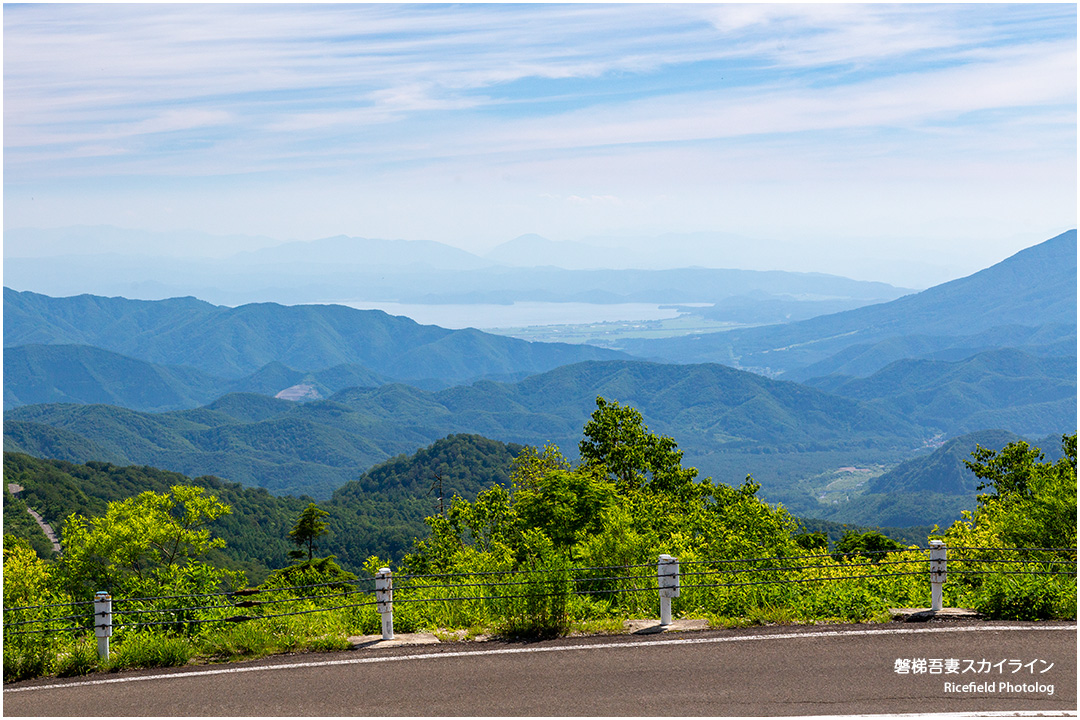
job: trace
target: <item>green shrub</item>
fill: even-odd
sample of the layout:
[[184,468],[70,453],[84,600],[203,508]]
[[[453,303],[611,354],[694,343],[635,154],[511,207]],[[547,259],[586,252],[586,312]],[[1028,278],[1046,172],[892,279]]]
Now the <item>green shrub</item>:
[[1065,597],[1071,588],[1071,616],[1075,617],[1076,586],[1072,580],[1067,583],[1037,577],[1014,575],[989,575],[974,595],[975,609],[991,619],[1024,620],[1043,620],[1063,617],[1062,613],[1069,612],[1069,603]]
[[40,676],[48,674],[55,658],[55,649],[50,643],[16,642],[5,641],[4,645],[3,662],[4,682],[11,682]]

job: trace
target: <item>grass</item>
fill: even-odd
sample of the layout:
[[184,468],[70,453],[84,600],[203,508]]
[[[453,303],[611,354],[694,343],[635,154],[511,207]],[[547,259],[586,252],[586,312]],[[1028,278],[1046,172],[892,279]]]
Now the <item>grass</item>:
[[[94,637],[21,635],[9,638],[4,647],[5,682],[49,675],[73,677],[95,672],[246,660],[287,653],[344,651],[352,647],[349,636],[379,635],[382,624],[374,606],[361,603],[357,606],[307,612],[341,600],[333,597],[287,608],[294,614],[235,623],[222,621],[187,626],[197,628],[196,634],[135,632],[118,627],[111,643],[112,657],[106,662],[98,661]],[[921,607],[929,604],[929,588],[922,556],[908,559],[902,552],[880,566],[862,561],[835,566],[829,557],[815,571],[814,582],[772,584],[726,585],[722,575],[710,575],[709,587],[684,587],[680,597],[673,600],[673,617],[706,619],[711,627],[742,627],[851,622],[889,622],[888,607]],[[659,617],[659,602],[655,593],[613,593],[601,583],[595,596],[552,594],[554,588],[567,586],[545,570],[532,573],[534,596],[516,588],[517,599],[484,601],[469,596],[477,591],[466,587],[459,602],[406,602],[403,594],[395,606],[395,628],[398,633],[433,632],[443,643],[495,636],[513,639],[574,635],[623,633],[625,619]],[[990,576],[984,581],[966,583],[959,578],[946,584],[947,607],[972,607],[994,618],[1076,618],[1076,587],[1074,578]],[[877,572],[896,573],[918,569],[920,575],[874,576]],[[743,575],[734,574],[725,580],[730,583],[746,582]],[[852,573],[868,573],[858,580],[842,579]],[[627,578],[631,585],[645,578]],[[275,606],[275,612],[284,612],[287,606]]]

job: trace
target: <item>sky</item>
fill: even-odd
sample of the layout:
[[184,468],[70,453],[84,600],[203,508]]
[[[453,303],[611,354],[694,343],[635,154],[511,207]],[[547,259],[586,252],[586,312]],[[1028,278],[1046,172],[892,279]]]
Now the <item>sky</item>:
[[1075,4],[727,5],[711,4],[215,5],[4,5],[4,229],[104,225],[148,230],[262,236],[278,242],[340,235],[441,241],[479,254],[524,233],[617,246],[622,240],[676,233],[720,233],[745,239],[739,262],[750,269],[814,270],[913,287],[967,274],[1076,225],[1076,8]]

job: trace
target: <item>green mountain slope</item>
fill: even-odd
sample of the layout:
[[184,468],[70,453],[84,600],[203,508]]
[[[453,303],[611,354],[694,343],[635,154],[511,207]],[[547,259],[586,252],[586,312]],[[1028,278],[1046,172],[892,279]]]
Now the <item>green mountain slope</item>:
[[1018,435],[1004,430],[986,430],[953,438],[929,455],[912,459],[869,481],[867,485],[867,492],[871,494],[892,493],[934,493],[946,495],[961,495],[973,498],[981,481],[964,465],[964,461],[972,459],[971,453],[977,445],[999,451],[1009,443],[1023,439]]
[[108,462],[125,463],[129,460],[121,453],[104,449],[81,435],[61,428],[35,422],[4,420],[4,451],[24,453],[37,457],[58,459],[78,463],[94,460],[103,460]]
[[[214,560],[227,567],[245,570],[253,583],[262,579],[270,570],[290,565],[289,551],[294,548],[287,534],[310,498],[272,495],[262,488],[252,488],[209,476],[191,477],[146,466],[125,466],[99,462],[81,464],[34,458],[24,454],[4,452],[5,481],[23,486],[16,503],[4,495],[14,514],[5,514],[5,530],[26,538],[36,537],[37,526],[23,517],[25,505],[37,511],[59,532],[66,517],[75,512],[85,515],[103,515],[107,503],[146,491],[163,492],[176,484],[191,484],[206,488],[232,507],[233,512],[210,525],[212,532],[228,541],[225,550],[214,552]],[[436,475],[441,477],[446,507],[455,494],[472,501],[479,491],[495,483],[509,485],[513,461],[522,448],[473,435],[452,435],[409,455],[400,455],[370,469],[357,480],[347,483],[319,506],[328,511],[329,534],[318,543],[321,553],[336,555],[344,566],[358,571],[370,554],[398,558],[411,547],[414,538],[428,535],[424,518],[439,511],[439,498],[432,486]]]
[[372,310],[363,311],[335,305],[284,306],[270,303],[245,305],[235,308],[219,307],[187,297],[153,302],[82,295],[66,299],[4,289],[4,347],[34,344],[86,344],[152,363],[192,367],[214,376],[235,379],[247,376],[275,361],[303,372],[316,372],[343,365],[360,365],[372,371],[404,380],[435,381],[448,384],[494,375],[541,371],[583,360],[623,357],[622,353],[593,347],[552,343],[535,343],[468,330],[449,330]]
[[4,407],[9,408],[28,404],[51,403],[107,404],[154,412],[202,405],[229,390],[230,383],[189,367],[157,365],[89,346],[71,345],[28,345],[4,348]]
[[373,464],[424,445],[450,433],[474,433],[523,444],[557,443],[573,457],[582,427],[594,408],[597,395],[633,405],[643,412],[652,430],[679,438],[680,445],[704,473],[723,473],[725,477],[763,472],[763,483],[780,464],[788,464],[784,477],[803,465],[835,462],[831,454],[877,452],[900,454],[920,445],[925,432],[899,416],[805,386],[772,380],[719,365],[679,366],[617,361],[576,364],[510,384],[485,381],[432,393],[401,385],[348,389],[327,400],[298,404],[256,395],[229,395],[201,409],[149,414],[107,406],[40,405],[17,408],[7,413],[9,420],[60,428],[127,460],[195,475],[210,474],[280,492],[306,493],[322,497]]
[[1052,435],[1035,439],[1025,438],[1010,432],[1001,430],[985,430],[953,438],[929,455],[907,461],[869,482],[867,488],[872,493],[907,492],[931,492],[955,495],[965,494],[974,496],[981,481],[969,471],[963,461],[973,459],[971,454],[978,446],[999,451],[1010,443],[1023,440],[1032,447],[1039,449],[1046,461],[1053,463],[1064,457],[1060,435]]
[[[343,364],[315,372],[300,372],[274,360],[247,377],[234,380],[209,375],[191,367],[163,365],[135,359],[109,351],[82,345],[28,345],[4,348],[4,406],[8,409],[24,405],[48,403],[107,404],[148,412],[196,408],[228,393],[245,392],[272,396],[293,394],[305,400],[323,398],[348,387],[383,385],[394,380],[357,364]],[[441,389],[449,383],[433,380],[419,383],[431,389]]]
[[[251,488],[210,477],[191,477],[146,466],[115,465],[102,462],[82,464],[34,458],[23,454],[4,452],[4,478],[23,486],[18,498],[39,513],[60,534],[66,518],[73,513],[92,516],[104,514],[108,502],[124,499],[146,491],[165,492],[175,484],[189,484],[203,487],[230,505],[234,512],[215,521],[209,528],[215,535],[226,539],[227,547],[222,551],[214,551],[211,557],[217,564],[247,571],[249,580],[258,581],[272,569],[290,564],[288,553],[293,547],[287,533],[310,498],[276,497],[261,488]],[[4,515],[5,532],[23,533]]]
[[852,345],[819,362],[784,373],[784,378],[800,382],[835,374],[859,377],[867,377],[898,360],[915,359],[958,361],[993,349],[1014,348],[1037,357],[1062,357],[1075,355],[1077,344],[1076,324],[1048,323],[1034,328],[1016,325],[997,327],[974,335],[942,336],[910,335],[888,338],[877,343]]
[[854,378],[835,375],[806,381],[809,385],[846,397],[866,401],[900,414],[923,425],[953,435],[991,426],[1004,428],[1015,433],[1034,436],[1072,430],[1076,425],[1076,398],[1077,366],[1075,357],[1036,358],[1013,348],[980,353],[959,362],[920,360],[899,360],[867,378]]
[[[865,493],[854,498],[849,502],[815,510],[814,516],[836,522],[864,524],[872,522],[887,526],[905,527],[916,524],[938,524],[942,529],[960,519],[962,510],[972,510],[977,504],[978,485],[982,482],[966,468],[963,461],[972,459],[971,453],[979,446],[1000,451],[1008,443],[1024,439],[1017,434],[1002,430],[983,430],[953,438],[931,453],[905,461],[882,475],[868,481]],[[1032,446],[1040,448],[1048,461],[1054,462],[1063,457],[1060,434],[1029,442]]]
[[1053,323],[1075,327],[1077,314],[1076,231],[1072,230],[1035,246],[1030,247],[995,265],[969,276],[888,302],[792,323],[663,340],[626,340],[624,349],[637,355],[674,362],[719,362],[776,374],[789,372],[824,360],[853,345],[872,345],[887,339],[914,336],[964,336],[1016,324],[1033,328]]

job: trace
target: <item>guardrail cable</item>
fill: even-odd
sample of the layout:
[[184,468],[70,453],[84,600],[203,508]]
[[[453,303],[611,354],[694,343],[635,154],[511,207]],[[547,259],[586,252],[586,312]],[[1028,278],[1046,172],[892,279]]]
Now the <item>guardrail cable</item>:
[[34,609],[61,607],[72,607],[86,605],[92,605],[96,602],[93,600],[88,601],[83,601],[49,604],[26,606],[10,607],[12,608],[4,607],[3,611],[5,614],[9,612]]
[[711,584],[681,585],[682,589],[716,588],[744,586],[812,582],[855,579],[882,579],[894,577],[921,575],[927,575],[926,570],[916,572],[896,573],[877,575],[867,575],[832,577],[806,578],[796,579],[774,580],[734,583]]
[[80,615],[74,615],[51,618],[41,618],[24,620],[7,623],[4,623],[3,628],[7,628],[29,624],[57,622],[65,620],[78,620],[93,617],[93,614],[89,615],[82,614]]

